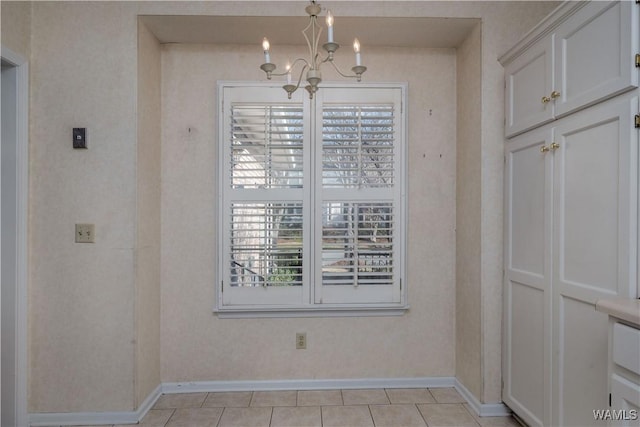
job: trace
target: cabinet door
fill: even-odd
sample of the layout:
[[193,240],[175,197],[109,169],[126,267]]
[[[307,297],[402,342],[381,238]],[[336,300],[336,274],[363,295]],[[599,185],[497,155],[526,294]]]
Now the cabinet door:
[[573,15],[556,30],[554,41],[554,91],[558,92],[553,100],[556,117],[560,117],[578,109],[615,95],[638,85],[638,73],[635,67],[635,55],[638,51],[638,5],[628,1],[620,2],[590,2]]
[[549,425],[550,415],[550,376],[551,262],[551,187],[553,156],[547,151],[541,151],[541,147],[548,148],[552,140],[552,130],[539,129],[516,137],[507,146],[506,154],[505,201],[505,263],[503,372],[504,378],[503,401],[531,426]]
[[553,313],[554,353],[553,376],[554,404],[552,418],[552,425],[573,426],[606,425],[604,421],[595,421],[592,409],[608,407],[607,382],[608,338],[608,317],[594,309],[595,301],[601,298],[616,296],[635,296],[635,261],[637,244],[637,145],[638,131],[634,127],[632,118],[639,105],[636,97],[623,96],[562,119],[555,128],[555,142],[560,146],[554,151],[553,286]]
[[611,392],[612,396],[611,407],[612,412],[609,426],[630,427],[638,425],[638,420],[640,416],[640,384],[634,383],[616,374],[612,374],[611,381]]
[[553,71],[553,35],[539,41],[520,56],[505,67],[505,112],[506,116],[505,131],[507,137],[520,133],[535,126],[553,120],[553,104],[549,97],[554,83],[552,79]]

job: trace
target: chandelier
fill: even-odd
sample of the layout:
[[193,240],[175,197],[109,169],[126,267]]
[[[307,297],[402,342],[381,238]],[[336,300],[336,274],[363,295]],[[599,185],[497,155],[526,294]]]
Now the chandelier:
[[[356,65],[351,68],[353,75],[344,74],[333,61],[335,53],[340,45],[334,42],[333,33],[334,16],[327,10],[326,20],[327,30],[327,42],[321,46],[328,53],[324,59],[318,49],[322,28],[317,20],[322,8],[313,0],[312,0],[305,9],[310,18],[310,22],[302,32],[309,50],[309,60],[298,58],[292,63],[288,63],[284,73],[274,73],[276,66],[270,59],[270,45],[268,40],[265,36],[262,44],[265,62],[259,67],[266,73],[267,79],[271,80],[272,76],[286,76],[287,82],[283,87],[290,100],[292,95],[300,86],[304,74],[307,82],[306,88],[312,98],[322,80],[320,68],[323,64],[329,62],[340,75],[347,78],[356,78],[358,82],[367,68],[361,64],[360,43],[356,37],[353,46],[356,58]],[[297,83],[293,84],[292,76],[293,70],[298,65],[302,65]]]

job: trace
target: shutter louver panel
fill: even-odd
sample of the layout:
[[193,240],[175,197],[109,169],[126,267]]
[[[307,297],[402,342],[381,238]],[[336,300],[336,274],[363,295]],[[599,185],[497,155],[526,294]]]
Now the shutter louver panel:
[[216,300],[217,311],[234,317],[308,315],[312,312],[334,315],[378,312],[399,313],[406,308],[405,263],[405,134],[406,117],[402,105],[405,90],[398,85],[347,86],[327,84],[312,99],[298,92],[287,100],[280,86],[232,82],[220,84],[218,174],[219,188],[217,221],[220,239],[217,267],[219,282]]
[[394,105],[350,105],[346,106],[323,106],[322,143],[322,182],[324,187],[335,188],[393,188],[395,179],[394,159]]
[[303,181],[303,106],[251,105],[233,105],[231,109],[231,187],[235,189],[242,188],[264,189],[283,188],[301,188]]
[[231,204],[230,227],[230,285],[234,287],[275,286],[302,286],[303,265],[302,202],[243,203]]
[[392,285],[394,273],[394,221],[393,206],[392,202],[356,203],[332,201],[324,201],[322,212],[322,281],[323,285]]

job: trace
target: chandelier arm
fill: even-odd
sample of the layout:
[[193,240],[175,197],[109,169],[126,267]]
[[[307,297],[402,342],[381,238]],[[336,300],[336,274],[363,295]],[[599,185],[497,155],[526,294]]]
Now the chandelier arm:
[[[308,61],[302,58],[297,58],[291,65],[291,71],[297,62],[302,62],[305,64],[304,67],[309,67],[309,65]],[[271,72],[271,75],[274,76],[278,77],[279,76],[286,76],[288,73],[288,71],[284,71],[286,72],[278,73]]]
[[296,91],[299,89],[305,70],[310,67],[309,66],[306,60],[302,59],[301,59],[305,64],[301,70],[296,85],[288,84],[282,87],[287,91],[289,99],[291,99],[291,95]]
[[300,86],[300,84],[302,80],[304,73],[307,68],[310,68],[309,63],[308,65],[307,61],[303,60],[305,63],[305,64],[301,70],[298,79],[296,87],[296,91]]
[[281,73],[273,73],[272,71],[271,76],[286,76],[287,74],[286,70],[285,72]]
[[329,52],[325,58],[321,60],[320,64],[323,64],[327,62],[333,62],[333,54],[332,56]]
[[[328,61],[341,76],[347,78],[356,78],[360,77],[356,74],[348,75],[343,73],[335,63],[334,61]],[[327,62],[327,60],[326,60],[322,62]]]
[[306,59],[302,58],[296,58],[291,65],[291,69],[292,71],[297,62],[302,62],[305,64],[304,67],[309,67],[310,65]]

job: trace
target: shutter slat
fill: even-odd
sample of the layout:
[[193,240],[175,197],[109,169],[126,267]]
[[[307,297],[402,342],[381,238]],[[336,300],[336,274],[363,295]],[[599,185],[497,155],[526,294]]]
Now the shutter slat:
[[324,187],[339,188],[392,188],[395,182],[394,109],[392,105],[361,106],[324,106],[323,111],[323,132],[322,153],[323,157],[322,182]]
[[302,282],[303,259],[302,202],[292,202],[275,201],[267,203],[251,202],[237,202],[231,204],[230,227],[230,255],[231,263],[229,267],[231,286],[237,287],[268,286],[300,286]]
[[303,170],[303,112],[302,105],[285,106],[271,105],[231,105],[231,125],[230,129],[231,153],[230,183],[232,188],[252,188],[256,189],[285,188],[301,188],[303,184],[302,176]]
[[322,212],[322,281],[323,285],[343,286],[348,285],[393,285],[394,271],[393,247],[395,222],[392,202],[364,202],[360,203],[324,201]]

